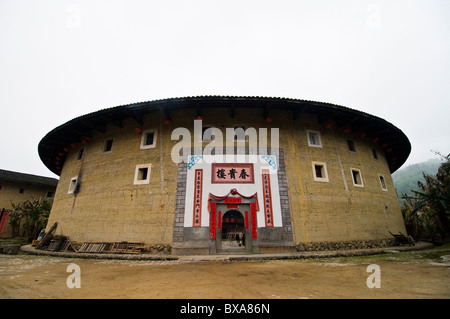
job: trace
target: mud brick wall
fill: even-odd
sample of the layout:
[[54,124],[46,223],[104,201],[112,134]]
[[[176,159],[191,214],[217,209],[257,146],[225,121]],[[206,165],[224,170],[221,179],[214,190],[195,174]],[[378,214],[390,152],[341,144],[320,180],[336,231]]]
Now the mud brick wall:
[[[186,127],[193,133],[193,121],[197,116],[195,108],[172,112],[170,124],[163,123],[163,116],[158,113],[149,114],[144,117],[142,125],[130,118],[118,124],[110,123],[101,131],[94,131],[87,144],[74,146],[67,154],[56,193],[48,225],[58,222],[57,234],[65,235],[76,241],[139,241],[151,245],[169,245],[182,239],[183,216],[180,209],[184,207],[183,190],[183,175],[186,170],[185,166],[174,163],[171,158],[172,147],[180,141],[171,141],[171,132],[178,127]],[[345,242],[378,240],[390,238],[389,231],[406,233],[394,187],[383,149],[377,144],[354,133],[345,133],[336,127],[326,128],[315,115],[303,113],[295,119],[291,111],[279,109],[269,124],[265,122],[260,109],[237,108],[232,118],[229,109],[217,107],[213,109],[203,108],[203,125],[223,129],[233,126],[264,128],[279,128],[279,145],[285,168],[279,172],[283,224],[291,234],[294,244],[321,242]],[[156,130],[156,144],[154,148],[140,150],[141,134],[136,132],[135,127]],[[151,164],[149,184],[134,185],[136,165]],[[315,181],[312,162],[326,163],[328,182]],[[307,129],[320,132],[322,147],[308,146]],[[354,186],[351,171],[352,167],[361,171],[364,187]],[[79,193],[68,194],[70,181],[74,176],[80,179]],[[110,138],[114,139],[112,152],[102,154],[103,142]],[[356,152],[348,151],[347,138],[354,142]],[[379,174],[385,178],[387,190],[383,190],[380,185]],[[84,147],[83,159],[78,159],[80,148]],[[378,156],[376,160],[373,155],[374,149]],[[270,133],[267,141],[270,147]]]

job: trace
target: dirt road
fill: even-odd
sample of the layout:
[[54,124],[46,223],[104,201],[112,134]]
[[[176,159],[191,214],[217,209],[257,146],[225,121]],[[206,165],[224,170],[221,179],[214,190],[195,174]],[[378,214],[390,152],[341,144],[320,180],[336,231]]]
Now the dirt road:
[[[450,249],[438,251],[432,250],[407,252],[361,257],[291,260],[221,262],[201,261],[141,261],[77,259],[29,255],[0,255],[0,298],[152,298],[180,298],[184,299],[209,298],[291,299],[350,298],[450,298]],[[378,279],[371,279],[370,283],[380,282],[380,288],[368,288],[367,279],[377,271],[367,271],[370,264],[379,265]],[[71,264],[79,265],[80,275],[75,279],[76,272],[67,268]],[[80,282],[80,288],[68,288],[67,280],[70,275],[69,286]]]

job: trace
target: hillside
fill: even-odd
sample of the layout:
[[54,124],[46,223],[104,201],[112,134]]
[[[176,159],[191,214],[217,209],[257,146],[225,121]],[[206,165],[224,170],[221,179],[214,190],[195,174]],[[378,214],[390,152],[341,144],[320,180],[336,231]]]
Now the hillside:
[[424,162],[410,165],[395,172],[392,176],[397,193],[400,200],[402,194],[406,194],[410,195],[412,190],[419,190],[417,183],[419,181],[424,182],[423,173],[430,175],[436,175],[439,167],[443,162],[439,159],[431,159]]

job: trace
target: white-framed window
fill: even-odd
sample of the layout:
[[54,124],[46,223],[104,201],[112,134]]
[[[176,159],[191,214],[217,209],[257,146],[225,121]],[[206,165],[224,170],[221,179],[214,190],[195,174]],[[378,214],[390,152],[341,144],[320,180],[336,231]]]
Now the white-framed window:
[[362,175],[360,170],[355,168],[352,168],[350,169],[353,183],[354,186],[360,187],[364,187]]
[[103,154],[110,153],[112,151],[113,143],[113,139],[111,138],[104,140],[102,152]]
[[71,178],[69,185],[68,194],[77,193],[78,191],[79,185],[78,176],[76,177]]
[[322,162],[317,162],[313,161],[312,164],[313,173],[314,179],[315,181],[324,182],[329,182],[326,163]]
[[347,139],[347,143],[348,151],[351,153],[356,154],[356,150],[354,141],[350,139]]
[[151,166],[151,164],[139,164],[141,165],[136,165],[134,180],[134,185],[149,184],[150,180]]
[[307,130],[306,129],[308,144],[308,146],[313,147],[317,147],[321,148],[322,146],[321,135],[319,131]]
[[387,191],[388,190],[387,187],[386,182],[384,176],[383,176],[379,174],[378,177],[379,175],[379,177],[381,188],[383,191]]
[[140,149],[144,149],[155,148],[156,146],[157,135],[157,131],[155,129],[151,129],[149,130],[145,130],[142,134],[141,140]]

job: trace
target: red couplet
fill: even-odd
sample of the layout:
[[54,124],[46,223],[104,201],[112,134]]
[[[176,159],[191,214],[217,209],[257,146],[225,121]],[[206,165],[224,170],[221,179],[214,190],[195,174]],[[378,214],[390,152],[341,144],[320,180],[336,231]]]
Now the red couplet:
[[251,203],[250,205],[251,211],[251,217],[252,235],[252,239],[257,239],[257,227],[256,210],[256,205],[255,203]]
[[211,207],[210,222],[210,239],[215,239],[216,237],[216,203],[211,203]]

